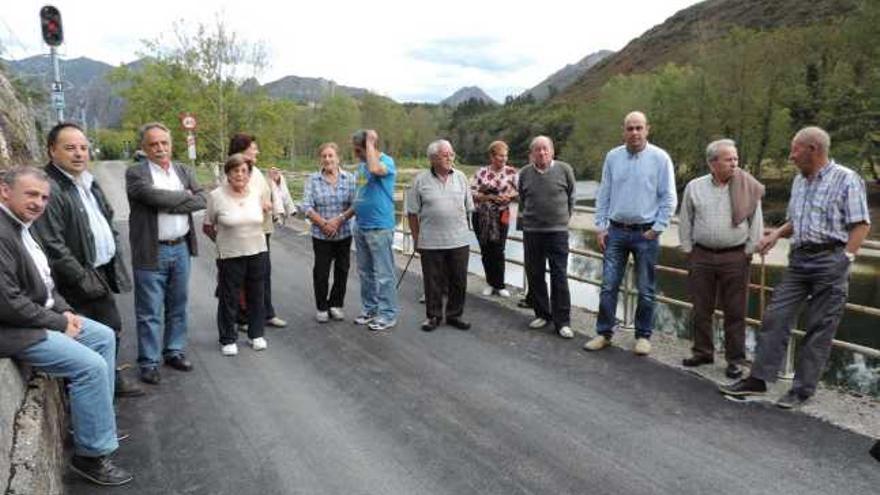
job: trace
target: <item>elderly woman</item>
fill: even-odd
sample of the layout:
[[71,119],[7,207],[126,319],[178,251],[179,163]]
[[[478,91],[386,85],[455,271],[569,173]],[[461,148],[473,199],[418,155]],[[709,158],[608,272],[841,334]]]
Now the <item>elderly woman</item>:
[[231,356],[238,353],[235,323],[239,306],[238,302],[240,291],[244,288],[248,307],[248,336],[255,351],[264,350],[268,346],[264,337],[265,313],[263,300],[268,256],[267,244],[263,229],[263,204],[260,192],[249,185],[252,167],[242,154],[233,154],[227,161],[224,167],[227,183],[217,188],[209,194],[203,229],[216,244],[218,260],[218,328],[222,355]]
[[508,146],[504,141],[493,141],[489,147],[489,165],[480,168],[471,181],[471,188],[476,209],[473,215],[473,227],[480,246],[484,271],[488,285],[483,291],[484,296],[497,295],[508,298],[510,294],[505,285],[505,246],[507,238],[509,221],[509,203],[517,197],[517,170],[507,164]]
[[[441,322],[445,314],[446,324],[462,330],[470,329],[470,323],[462,319],[466,292],[470,234],[467,223],[467,215],[475,209],[466,176],[460,171],[454,169],[455,154],[450,141],[436,140],[428,146],[427,153],[432,168],[417,174],[408,193],[406,211],[416,247],[420,251],[426,301],[426,319],[421,326],[422,331],[433,331]],[[446,302],[444,310],[444,294]]]
[[[270,237],[274,230],[272,208],[273,200],[272,191],[266,178],[257,166],[257,158],[260,153],[255,136],[244,133],[237,133],[231,138],[229,146],[229,155],[240,153],[250,165],[252,170],[249,185],[251,189],[260,194],[264,212],[263,223],[263,228],[266,238],[267,251],[270,247]],[[285,327],[288,323],[277,316],[272,303],[271,270],[271,257],[267,254],[267,266],[264,291],[264,312],[267,325],[278,327]]]
[[[344,320],[343,306],[350,263],[350,253],[352,238],[350,220],[354,214],[352,206],[355,198],[356,183],[355,176],[339,168],[339,147],[333,142],[322,144],[318,150],[321,167],[320,171],[311,174],[305,183],[302,209],[311,223],[312,242],[314,254],[313,283],[317,311],[316,318],[318,322],[325,323],[331,318],[337,320]],[[333,285],[328,297],[328,289],[331,264],[333,268]]]

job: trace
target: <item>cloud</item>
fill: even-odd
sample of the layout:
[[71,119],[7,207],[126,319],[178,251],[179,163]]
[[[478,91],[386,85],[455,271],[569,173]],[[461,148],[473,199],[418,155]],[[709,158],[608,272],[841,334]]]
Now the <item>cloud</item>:
[[499,39],[489,38],[471,37],[473,38],[454,38],[429,40],[422,45],[409,51],[408,56],[418,61],[464,68],[477,69],[489,72],[503,72],[513,70],[532,63],[532,58],[516,54],[504,49]]

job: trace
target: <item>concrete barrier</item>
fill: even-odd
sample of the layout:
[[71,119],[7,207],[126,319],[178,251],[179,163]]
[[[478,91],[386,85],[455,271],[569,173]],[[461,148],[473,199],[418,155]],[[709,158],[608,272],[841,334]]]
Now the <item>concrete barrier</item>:
[[21,367],[9,359],[0,359],[0,494],[9,495],[40,494],[54,495],[62,493],[62,475],[64,468],[63,444],[66,433],[66,422],[60,381],[36,374],[26,367]]

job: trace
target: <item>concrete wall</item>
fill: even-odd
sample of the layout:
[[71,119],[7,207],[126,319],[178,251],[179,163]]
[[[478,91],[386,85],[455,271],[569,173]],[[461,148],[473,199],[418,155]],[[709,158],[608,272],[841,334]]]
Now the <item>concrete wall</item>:
[[62,475],[64,468],[63,443],[66,433],[66,423],[60,381],[38,375],[34,377],[30,369],[18,366],[9,359],[0,359],[0,494],[9,495],[42,494],[52,495],[62,493]]

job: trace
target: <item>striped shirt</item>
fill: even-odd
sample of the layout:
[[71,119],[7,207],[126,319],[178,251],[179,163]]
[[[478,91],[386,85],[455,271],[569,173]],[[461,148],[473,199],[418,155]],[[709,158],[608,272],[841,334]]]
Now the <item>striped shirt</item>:
[[811,181],[799,174],[794,178],[791,195],[787,211],[787,221],[791,222],[793,229],[792,242],[794,246],[816,243],[825,243],[837,241],[846,243],[848,239],[848,226],[859,223],[870,223],[870,218],[864,181],[857,173],[832,161],[821,169]]
[[[356,181],[354,175],[340,168],[335,186],[325,179],[323,173],[319,171],[311,174],[305,182],[302,210],[307,213],[311,210],[317,213],[323,218],[328,221],[338,216],[351,207],[355,199],[356,187]],[[345,221],[332,239],[325,236],[318,225],[313,223],[311,229],[312,236],[319,239],[328,239],[335,240],[350,237],[352,233],[351,228],[351,221]]]

